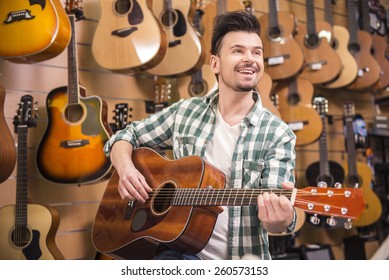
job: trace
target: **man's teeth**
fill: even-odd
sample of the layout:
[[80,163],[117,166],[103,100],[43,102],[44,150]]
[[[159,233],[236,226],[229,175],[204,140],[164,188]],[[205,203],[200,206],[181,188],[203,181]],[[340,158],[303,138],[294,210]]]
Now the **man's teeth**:
[[254,72],[255,71],[245,70],[240,70],[239,73],[244,74],[253,74]]

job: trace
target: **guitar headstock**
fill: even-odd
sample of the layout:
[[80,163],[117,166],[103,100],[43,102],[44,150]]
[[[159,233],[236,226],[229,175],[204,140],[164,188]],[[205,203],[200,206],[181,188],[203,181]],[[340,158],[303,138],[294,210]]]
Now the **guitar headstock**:
[[308,213],[341,218],[354,219],[358,218],[364,210],[365,206],[363,191],[361,188],[333,188],[311,187],[305,187],[307,188],[298,189],[294,205]]
[[68,15],[75,15],[76,20],[81,20],[85,19],[83,8],[82,4],[83,0],[66,0],[65,5],[65,9]]
[[19,107],[13,121],[15,134],[16,133],[19,126],[35,127],[36,126],[36,122],[37,116],[35,113],[34,104],[35,104],[32,96],[30,95],[24,95],[23,97],[22,95],[20,102],[18,103]]
[[111,127],[114,132],[123,129],[127,126],[128,122],[128,104],[126,103],[119,103],[115,105],[115,108],[114,112],[115,114],[113,118],[114,120],[114,125]]
[[351,121],[355,115],[355,107],[353,102],[348,101],[343,104],[343,112],[344,116],[346,119],[351,118]]
[[318,96],[314,98],[313,103],[314,108],[317,110],[318,114],[322,116],[326,116],[328,112],[328,101],[325,97],[319,96]]

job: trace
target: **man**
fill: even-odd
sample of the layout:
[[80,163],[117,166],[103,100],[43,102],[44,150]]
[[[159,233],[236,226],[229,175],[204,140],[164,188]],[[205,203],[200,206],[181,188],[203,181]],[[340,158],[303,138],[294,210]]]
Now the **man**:
[[[259,95],[254,89],[263,75],[264,70],[262,41],[259,36],[260,27],[256,17],[244,11],[235,11],[218,16],[212,38],[211,67],[218,80],[218,90],[204,97],[196,97],[180,101],[141,121],[132,123],[125,129],[115,134],[106,144],[105,151],[110,157],[120,177],[118,188],[119,194],[123,199],[136,200],[142,204],[149,198],[148,193],[152,191],[142,174],[136,169],[131,160],[131,155],[134,148],[146,146],[156,150],[172,148],[175,159],[191,155],[199,155],[225,173],[226,177],[226,188],[293,188],[294,184],[295,146],[295,136],[286,124],[263,107]],[[224,211],[219,215],[212,236],[203,250],[196,255],[185,255],[169,250],[162,251],[155,259],[239,259],[246,255],[253,255],[263,259],[270,259],[267,231],[277,233],[294,230],[296,216],[290,201],[284,195],[278,196],[270,191],[258,196],[257,207],[249,206],[234,206],[224,207]]]

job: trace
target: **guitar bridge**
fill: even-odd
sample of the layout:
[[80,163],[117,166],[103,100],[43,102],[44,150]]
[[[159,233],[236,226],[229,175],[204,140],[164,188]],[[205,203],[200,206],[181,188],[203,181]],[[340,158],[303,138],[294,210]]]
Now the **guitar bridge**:
[[7,15],[7,19],[3,22],[6,24],[9,24],[15,21],[26,20],[30,20],[36,17],[32,15],[31,16],[31,11],[27,9],[23,10],[22,10],[11,12]]

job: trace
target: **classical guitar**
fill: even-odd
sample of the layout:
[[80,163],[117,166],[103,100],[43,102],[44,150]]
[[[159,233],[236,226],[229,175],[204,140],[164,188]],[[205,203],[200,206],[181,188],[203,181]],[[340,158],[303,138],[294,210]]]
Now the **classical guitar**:
[[168,47],[166,53],[159,64],[147,70],[148,73],[154,76],[176,77],[188,75],[196,71],[200,68],[204,61],[205,56],[203,39],[198,33],[196,29],[191,23],[193,20],[191,16],[195,7],[190,1],[174,0],[165,0],[161,1],[153,1],[152,10],[157,17],[167,35],[168,41]]
[[348,28],[350,35],[350,39],[349,43],[348,48],[350,52],[354,57],[357,63],[358,67],[358,73],[356,79],[349,85],[345,88],[352,90],[364,90],[368,88],[373,86],[378,80],[380,76],[380,66],[374,58],[371,53],[372,39],[369,32],[358,28],[356,16],[357,15],[356,2],[355,0],[347,0],[347,12]]
[[301,48],[294,38],[293,35],[296,31],[295,17],[287,11],[278,11],[276,1],[272,0],[268,0],[269,9],[269,13],[264,15],[259,18],[262,30],[262,41],[264,49],[264,55],[265,69],[272,79],[276,81],[279,80],[289,78],[297,74],[303,66],[304,58]]
[[333,187],[337,183],[343,183],[345,173],[342,166],[338,163],[334,161],[328,159],[327,131],[327,124],[328,102],[326,98],[319,96],[315,97],[313,102],[315,107],[317,111],[320,116],[323,128],[322,133],[319,139],[319,161],[313,163],[309,165],[306,171],[306,178],[309,185],[316,185],[320,182],[325,182],[328,187]]
[[[380,67],[380,75],[377,83],[374,84],[372,88],[374,90],[381,90],[385,88],[389,85],[389,61],[386,54],[387,48],[388,46],[385,32],[384,34],[380,33],[381,28],[379,28],[374,30],[374,33],[370,34],[372,41],[371,52],[376,61]],[[371,27],[372,16],[370,4],[372,6],[374,1],[365,0],[361,0],[361,13],[363,30],[370,31],[372,30]],[[379,7],[376,7],[375,12],[377,13],[375,17],[378,19],[383,17],[379,13]],[[375,23],[382,25],[380,19]]]
[[65,12],[59,0],[13,0],[11,1],[1,1],[0,6],[0,19],[1,23],[0,28],[0,57],[18,63],[25,63],[38,62],[50,59],[62,53],[69,43],[71,33],[69,21]]
[[329,23],[315,19],[315,15],[314,0],[306,0],[306,9],[307,19],[306,23],[298,23],[298,33],[294,36],[303,51],[304,61],[305,61],[300,76],[307,79],[315,85],[322,84],[335,80],[338,76],[341,70],[341,62],[339,56],[326,39],[319,36],[319,31],[324,29],[327,30],[331,30]]
[[341,61],[341,65],[342,65],[340,73],[336,79],[323,85],[326,88],[332,89],[339,88],[346,86],[350,84],[354,81],[357,76],[358,71],[358,67],[357,63],[348,48],[350,37],[348,30],[344,27],[339,25],[334,25],[333,14],[333,0],[325,0],[324,4],[325,12],[325,20],[330,24],[331,30],[323,30],[319,31],[319,36],[325,36],[334,50],[336,51]]
[[314,92],[314,88],[311,82],[304,78],[297,76],[280,82],[276,84],[274,91],[278,98],[278,110],[280,111],[281,117],[292,129],[297,136],[296,145],[304,145],[312,143],[319,139],[323,129],[321,119],[318,113],[312,106],[312,100]]
[[112,167],[110,160],[103,154],[103,147],[112,132],[109,127],[107,120],[107,105],[99,96],[92,96],[86,97],[85,88],[81,87],[79,83],[75,34],[75,13],[80,19],[82,15],[82,8],[75,2],[73,6],[68,6],[67,9],[73,31],[71,41],[68,48],[68,86],[54,89],[48,95],[46,99],[46,107],[48,115],[48,124],[44,135],[37,149],[37,166],[42,176],[51,181],[57,183],[66,183],[73,184],[88,183],[103,179],[111,173]]
[[34,204],[28,203],[28,149],[27,144],[28,132],[28,128],[36,126],[36,117],[33,106],[34,104],[32,95],[23,95],[20,101],[17,114],[14,118],[15,131],[18,135],[17,164],[16,205],[8,205],[0,208],[0,219],[1,223],[0,232],[0,240],[1,244],[0,259],[5,260],[38,260],[65,259],[58,249],[55,243],[55,237],[59,224],[59,215],[55,208],[38,204]]
[[376,222],[381,217],[382,211],[382,206],[378,197],[371,188],[370,186],[372,179],[372,171],[366,163],[357,160],[357,153],[355,145],[355,134],[353,125],[353,121],[355,114],[354,104],[351,102],[346,102],[343,106],[346,138],[347,160],[343,165],[347,173],[343,184],[351,188],[358,188],[362,189],[365,199],[365,210],[363,211],[361,216],[354,221],[354,225],[357,227],[362,227],[370,225]]
[[155,66],[161,62],[167,50],[167,37],[158,21],[155,17],[151,9],[150,1],[144,0],[100,0],[101,14],[93,39],[92,46],[92,52],[96,61],[101,67],[115,71],[122,72],[134,72],[148,69]]
[[1,164],[0,175],[0,184],[9,178],[15,167],[16,161],[16,153],[15,142],[10,130],[5,119],[4,112],[5,92],[4,88],[0,85],[0,131],[2,136],[0,138],[0,160]]
[[310,213],[318,213],[329,216],[348,218],[349,223],[363,211],[364,201],[361,189],[328,189],[313,187],[289,190],[275,189],[224,189],[225,177],[223,173],[198,156],[191,156],[175,160],[169,160],[148,148],[135,149],[132,156],[135,165],[144,176],[153,190],[148,200],[143,204],[122,200],[117,190],[118,176],[114,171],[101,202],[94,222],[92,237],[93,243],[97,250],[114,258],[131,259],[143,259],[152,258],[159,244],[163,244],[173,249],[187,253],[197,253],[206,245],[213,230],[218,215],[222,210],[221,206],[257,206],[257,196],[265,191],[284,195],[290,198],[293,204],[298,208]]
[[[217,81],[215,75],[212,70],[209,64],[203,63],[203,65],[196,71],[190,75],[182,77],[177,80],[177,84],[180,93],[180,97],[185,99],[196,96],[203,96],[212,90],[217,88]],[[201,23],[204,12],[201,8],[201,4],[197,2],[194,18],[194,25],[197,31],[201,34],[202,27],[202,23]]]
[[224,14],[229,11],[239,10],[245,8],[241,0],[217,0],[215,1],[209,1],[205,4],[204,9],[204,17],[203,15],[204,29],[203,36],[205,47],[205,59],[204,63],[210,64],[211,51],[211,42],[212,34],[214,26],[215,18],[216,16]]

